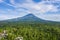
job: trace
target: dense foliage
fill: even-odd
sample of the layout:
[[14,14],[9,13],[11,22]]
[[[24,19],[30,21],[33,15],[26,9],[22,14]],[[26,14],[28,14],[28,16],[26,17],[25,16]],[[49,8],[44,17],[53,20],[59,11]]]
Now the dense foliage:
[[60,40],[60,24],[56,24],[52,23],[53,24],[49,23],[44,24],[46,23],[23,23],[19,22],[13,23],[15,22],[11,23],[7,22],[9,23],[0,23],[0,33],[1,33],[5,30],[7,30],[8,37],[7,35],[5,39],[4,37],[0,40],[15,40],[15,38],[20,36],[23,37],[23,40]]

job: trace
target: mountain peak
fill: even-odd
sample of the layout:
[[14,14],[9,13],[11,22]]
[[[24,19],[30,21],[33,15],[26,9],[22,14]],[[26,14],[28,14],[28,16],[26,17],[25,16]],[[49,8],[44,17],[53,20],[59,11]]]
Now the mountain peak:
[[27,14],[29,15],[25,15],[28,16],[36,16],[33,14]]
[[22,17],[25,18],[29,18],[27,19],[31,18],[30,19],[34,18],[38,18],[33,14],[28,14]]

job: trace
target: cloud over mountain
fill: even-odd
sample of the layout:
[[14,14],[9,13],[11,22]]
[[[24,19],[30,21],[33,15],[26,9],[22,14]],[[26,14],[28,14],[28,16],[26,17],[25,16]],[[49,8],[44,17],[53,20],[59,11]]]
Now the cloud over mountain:
[[[19,15],[21,16],[29,13],[31,13],[39,17],[40,18],[48,19],[48,20],[55,20],[52,18],[55,17],[55,18],[58,17],[59,18],[60,15],[59,16],[49,16],[44,14],[48,14],[49,12],[53,12],[48,15],[52,15],[53,13],[56,13],[58,15],[60,10],[59,7],[60,8],[60,6],[59,3],[60,1],[59,0],[9,0],[10,3],[6,2],[6,1],[8,1],[8,0],[0,0],[0,4],[3,1],[4,4],[8,5],[8,6],[11,6],[15,8],[14,10],[12,8],[10,11],[9,9],[6,9],[9,10],[9,12],[5,11],[5,12],[7,12],[7,15],[8,13],[14,16],[15,15],[17,17]],[[46,17],[43,17],[41,16],[42,15]],[[17,13],[17,15],[15,15]],[[58,21],[59,19],[57,19]],[[47,18],[47,17],[49,17]],[[4,11],[4,10],[3,10]],[[12,11],[11,10],[12,10]],[[10,12],[10,13],[9,13]],[[54,14],[55,15],[55,14]]]

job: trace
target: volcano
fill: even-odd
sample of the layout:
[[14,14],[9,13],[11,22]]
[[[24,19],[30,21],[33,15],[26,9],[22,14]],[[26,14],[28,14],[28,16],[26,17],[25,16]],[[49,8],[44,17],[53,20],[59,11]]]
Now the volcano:
[[26,22],[24,21],[29,22],[33,22],[31,21],[37,22],[35,21],[40,22],[44,22],[45,20],[39,18],[32,14],[27,14],[29,15],[25,15],[25,16],[12,19],[6,20],[7,21],[11,21],[9,22],[16,21],[21,21]]
[[28,14],[22,17],[15,18],[6,20],[3,21],[6,22],[36,22],[45,23],[54,22],[55,24],[55,21],[52,21],[44,20],[35,16],[34,14]]

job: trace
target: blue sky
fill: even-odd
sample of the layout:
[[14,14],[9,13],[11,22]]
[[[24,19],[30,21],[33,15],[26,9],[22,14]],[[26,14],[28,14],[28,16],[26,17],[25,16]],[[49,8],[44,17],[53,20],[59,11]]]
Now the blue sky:
[[12,19],[13,18],[22,17],[30,13],[33,14],[38,17],[45,20],[58,21],[60,21],[60,0],[0,0],[0,20]]

